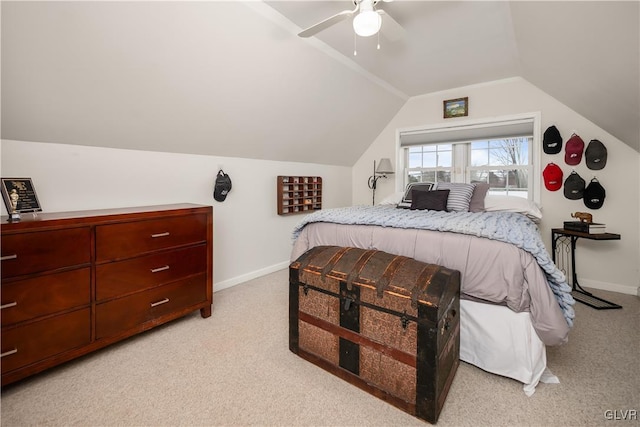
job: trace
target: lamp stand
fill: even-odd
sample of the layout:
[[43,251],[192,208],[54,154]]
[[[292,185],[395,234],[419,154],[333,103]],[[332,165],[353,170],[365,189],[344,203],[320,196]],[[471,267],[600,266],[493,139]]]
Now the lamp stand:
[[376,172],[376,162],[374,159],[373,174],[373,175],[369,177],[368,184],[369,188],[372,189],[372,205],[375,206],[375,193],[378,179],[385,175],[377,175]]
[[387,178],[387,174],[393,174],[393,166],[388,158],[382,158],[379,165],[376,170],[376,162],[374,159],[373,171],[373,175],[369,177],[368,184],[369,188],[373,190],[372,203],[375,206],[375,193],[377,185],[378,178]]

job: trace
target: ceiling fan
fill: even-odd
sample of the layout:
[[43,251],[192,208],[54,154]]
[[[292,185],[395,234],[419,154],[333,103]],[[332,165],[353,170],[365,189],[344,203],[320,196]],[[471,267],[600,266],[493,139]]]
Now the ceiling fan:
[[403,37],[405,31],[392,17],[383,10],[375,7],[381,2],[390,2],[394,0],[351,0],[356,7],[352,10],[344,10],[300,32],[298,36],[306,38],[314,35],[321,31],[330,27],[337,23],[347,19],[353,17],[353,27],[356,34],[363,37],[373,36],[381,30],[382,20],[382,15],[385,15],[385,26],[382,31],[389,40],[394,41]]

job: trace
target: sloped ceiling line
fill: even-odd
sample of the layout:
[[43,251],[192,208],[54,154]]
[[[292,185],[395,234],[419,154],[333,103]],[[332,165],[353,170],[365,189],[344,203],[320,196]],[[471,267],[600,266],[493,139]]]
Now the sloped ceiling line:
[[[640,153],[640,1],[406,1],[398,0],[384,5],[384,9],[405,28],[408,37],[395,43],[385,43],[380,51],[372,50],[353,58],[352,29],[343,22],[322,31],[315,36],[351,60],[411,96],[426,94],[510,77],[521,76]],[[300,27],[306,27],[345,8],[349,1],[266,1],[269,5]],[[362,38],[362,46],[368,41]]]
[[[310,38],[301,38],[300,41],[305,42],[351,69],[359,73],[376,84],[393,94],[406,101],[409,97],[408,95],[372,73],[368,71],[352,60],[317,38],[312,37]],[[280,13],[262,1],[254,1],[245,3],[250,8],[261,15],[270,20],[296,37],[302,29]]]
[[248,2],[230,1],[120,2],[2,2],[1,20],[2,138],[18,140],[349,166],[353,165],[410,97],[520,76],[640,152],[640,7],[639,2],[607,2],[401,1],[385,3],[384,9],[407,30],[407,38],[394,42],[386,41],[378,52],[373,39],[358,39],[358,57],[353,57],[353,31],[350,25],[336,25],[305,41],[296,32],[345,7],[351,0]]

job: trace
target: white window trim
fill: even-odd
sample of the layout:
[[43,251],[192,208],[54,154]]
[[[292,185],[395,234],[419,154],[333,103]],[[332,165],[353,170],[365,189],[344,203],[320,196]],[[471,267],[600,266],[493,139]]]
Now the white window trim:
[[[396,158],[396,171],[403,171],[405,168],[405,161],[404,156],[399,155],[401,149],[400,140],[401,133],[439,132],[456,131],[463,129],[481,128],[489,126],[494,126],[507,125],[511,122],[523,120],[533,120],[533,137],[531,150],[533,169],[532,183],[533,201],[540,204],[541,186],[541,177],[542,165],[540,164],[542,147],[541,128],[541,112],[531,112],[504,116],[480,119],[462,120],[455,119],[455,123],[442,123],[402,128],[396,129],[396,144],[395,148]],[[401,174],[395,174],[395,181],[396,191],[403,191],[403,184],[404,180]]]

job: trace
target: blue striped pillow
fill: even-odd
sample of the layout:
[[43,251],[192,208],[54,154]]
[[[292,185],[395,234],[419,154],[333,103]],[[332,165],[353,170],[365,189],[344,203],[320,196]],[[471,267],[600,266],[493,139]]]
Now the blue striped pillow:
[[449,197],[447,203],[447,210],[455,212],[468,212],[471,199],[476,184],[457,183],[439,182],[436,188],[437,190],[450,189]]

